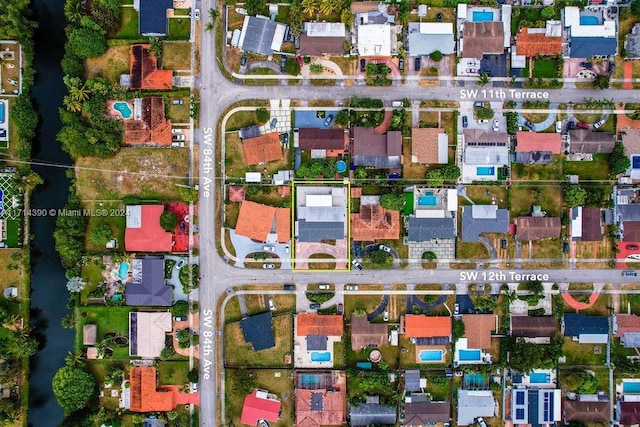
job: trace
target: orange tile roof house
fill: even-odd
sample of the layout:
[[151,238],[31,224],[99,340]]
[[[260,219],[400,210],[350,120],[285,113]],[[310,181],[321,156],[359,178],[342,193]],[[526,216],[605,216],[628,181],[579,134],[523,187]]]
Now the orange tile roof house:
[[305,390],[297,389],[295,393],[295,401],[296,427],[314,427],[338,425],[343,425],[345,416],[345,390],[341,388],[334,391],[324,390]]
[[236,234],[247,237],[260,242],[267,242],[270,234],[275,234],[276,242],[283,243],[291,241],[291,224],[290,208],[277,208],[246,200],[241,203],[241,205],[235,230]]
[[547,28],[521,28],[516,36],[516,50],[518,55],[522,55],[528,57],[533,57],[539,55],[547,56],[560,55],[562,54],[562,36],[551,36]]
[[245,159],[247,165],[254,165],[268,163],[266,162],[281,160],[283,157],[282,146],[280,142],[279,135],[275,132],[270,132],[272,133],[263,134],[257,137],[245,139],[242,142],[242,146]]
[[172,391],[165,391],[157,390],[156,383],[156,369],[153,367],[133,366],[130,370],[130,410],[134,412],[165,412],[173,410],[176,406],[173,399],[173,395]]
[[407,315],[402,316],[400,328],[402,333],[408,338],[436,338],[445,337],[451,340],[452,328],[452,322],[450,317],[407,314]]
[[367,319],[366,315],[362,316],[352,316],[351,321],[351,338],[352,348],[356,350],[367,347],[371,345],[379,346],[388,342],[388,328],[386,324],[382,323],[376,324],[370,323]]
[[146,44],[136,44],[131,46],[130,55],[130,81],[129,88],[132,90],[144,89],[159,90],[170,90],[173,86],[173,70],[160,70],[157,66],[157,60],[150,50],[150,45]]
[[462,314],[462,320],[465,326],[465,332],[464,336],[467,340],[467,348],[472,349],[487,349],[491,348],[491,334],[496,328],[496,316],[492,314]]
[[125,250],[129,252],[170,252],[172,247],[172,233],[164,230],[160,225],[160,217],[164,211],[164,205],[128,205],[126,209]]
[[562,148],[561,136],[557,133],[540,133],[524,131],[516,132],[517,143],[515,152],[549,151],[553,154],[561,154]]
[[462,56],[466,58],[482,58],[484,54],[500,54],[504,53],[504,28],[502,22],[465,22],[463,30],[463,49]]
[[321,315],[313,313],[300,313],[296,315],[296,335],[300,337],[314,335],[337,336],[343,336],[343,316],[339,315]]
[[516,239],[519,241],[534,241],[546,238],[559,238],[561,233],[561,222],[559,217],[519,217],[515,219],[516,231]]
[[411,144],[411,160],[413,163],[436,164],[444,164],[448,163],[448,136],[442,128],[412,128]]
[[138,104],[141,114],[139,119],[124,120],[124,144],[129,145],[149,145],[170,146],[172,141],[172,123],[165,118],[165,107],[161,97],[146,97],[134,100],[134,104]]
[[366,241],[388,239],[394,240],[399,238],[400,232],[400,216],[399,211],[384,209],[380,204],[365,204],[360,206],[360,213],[351,213],[351,238],[355,241]]

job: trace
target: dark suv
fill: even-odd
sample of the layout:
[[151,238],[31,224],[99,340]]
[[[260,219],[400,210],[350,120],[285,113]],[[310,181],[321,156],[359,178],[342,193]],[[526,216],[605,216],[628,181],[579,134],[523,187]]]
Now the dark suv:
[[285,72],[286,63],[287,59],[283,54],[280,59],[280,70],[281,72]]
[[414,65],[415,71],[420,71],[421,65],[421,57],[416,57],[414,61]]

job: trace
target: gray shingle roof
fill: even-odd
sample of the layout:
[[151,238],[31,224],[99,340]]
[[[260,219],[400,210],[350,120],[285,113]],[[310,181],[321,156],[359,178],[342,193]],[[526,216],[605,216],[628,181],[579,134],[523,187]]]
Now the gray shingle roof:
[[421,23],[408,23],[408,55],[411,56],[428,55],[435,51],[439,51],[444,54],[450,54],[455,52],[455,43],[453,34],[438,34],[420,33],[420,27]]
[[497,209],[495,212],[496,216],[480,218],[474,216],[473,212],[479,208],[479,204],[472,206],[462,206],[462,240],[465,242],[476,242],[481,234],[486,233],[503,233],[508,231],[509,221],[509,211],[506,209]]
[[251,343],[255,351],[271,348],[275,346],[275,342],[272,327],[272,316],[271,312],[266,312],[244,318],[240,322],[240,327],[243,333],[244,338],[246,343]]
[[306,337],[307,345],[307,350],[321,350],[323,351],[327,349],[327,345],[328,337],[325,335],[309,335]]
[[[280,36],[277,31],[279,26],[284,26],[284,24],[279,23],[263,18],[253,17],[248,17],[248,19],[245,32],[245,24],[243,27],[244,38],[240,47],[242,50],[261,54],[269,56],[274,53],[271,47],[275,36]],[[284,37],[284,32],[282,32],[282,37]]]
[[571,58],[589,58],[602,55],[604,56],[615,55],[617,52],[617,38],[591,37],[571,37],[570,41],[571,45],[569,53]]
[[406,391],[420,391],[420,370],[406,370],[405,373],[405,387]]
[[477,391],[458,389],[458,410],[457,425],[465,426],[474,424],[477,417],[491,417],[494,415],[495,401],[492,393],[490,390],[482,391]]
[[410,217],[409,220],[408,241],[426,241],[438,238],[455,238],[455,226],[453,218],[422,218]]
[[350,426],[366,426],[374,424],[395,424],[397,419],[396,409],[382,404],[365,403],[357,407],[349,405]]
[[404,425],[409,426],[415,425],[419,426],[431,423],[442,423],[450,421],[450,406],[449,402],[424,402],[417,402],[405,403],[404,407],[405,415],[405,420]]
[[298,220],[298,237],[300,242],[318,242],[322,240],[343,239],[344,237],[344,222],[308,222],[305,220]]
[[589,316],[577,313],[564,314],[564,336],[577,337],[582,334],[597,335],[609,333],[609,322],[607,317],[601,316]]
[[[173,300],[172,289],[166,283],[164,275],[164,259],[160,258],[146,258],[133,260],[134,278],[134,283],[128,283],[125,287],[125,296],[126,304],[130,306],[172,306]],[[134,271],[139,269],[141,271]]]

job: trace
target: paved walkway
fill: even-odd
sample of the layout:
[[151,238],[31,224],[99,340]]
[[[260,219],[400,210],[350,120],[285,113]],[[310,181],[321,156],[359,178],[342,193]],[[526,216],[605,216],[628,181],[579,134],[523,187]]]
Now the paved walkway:
[[631,82],[632,76],[632,70],[633,62],[631,61],[625,61],[624,64],[624,78],[625,80],[623,84],[623,88],[626,89],[633,89],[633,83]]
[[598,293],[594,293],[590,295],[588,303],[581,302],[577,301],[568,293],[562,293],[562,298],[568,305],[576,310],[576,312],[587,309],[593,306],[601,294]]
[[[321,64],[324,68],[329,70],[331,74],[338,76],[343,76],[343,73],[341,69],[335,62],[319,58],[317,58],[309,64],[305,64],[301,69],[301,75],[305,77],[311,75],[310,68],[310,64]],[[321,74],[326,74],[326,71]]]
[[389,127],[393,113],[393,111],[391,110],[386,110],[385,113],[383,120],[380,125],[374,128],[374,133],[375,135],[379,135],[385,133]]

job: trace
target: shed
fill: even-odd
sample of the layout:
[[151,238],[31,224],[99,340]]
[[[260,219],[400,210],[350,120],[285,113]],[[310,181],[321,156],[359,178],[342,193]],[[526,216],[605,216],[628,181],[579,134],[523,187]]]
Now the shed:
[[97,325],[95,324],[85,324],[83,327],[83,345],[89,345],[87,346],[93,345],[96,343],[97,335]]

